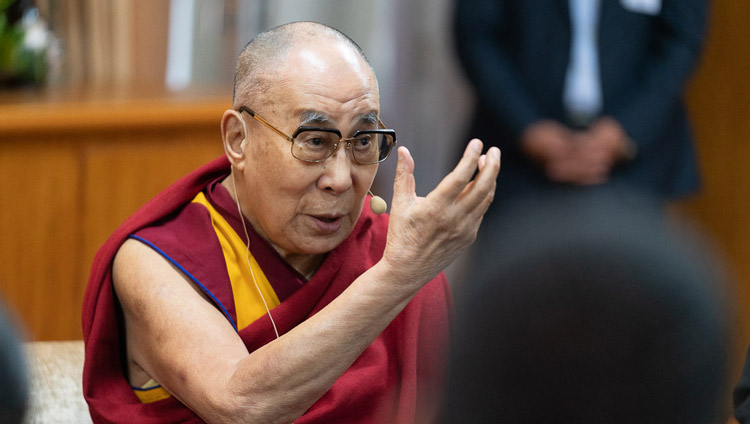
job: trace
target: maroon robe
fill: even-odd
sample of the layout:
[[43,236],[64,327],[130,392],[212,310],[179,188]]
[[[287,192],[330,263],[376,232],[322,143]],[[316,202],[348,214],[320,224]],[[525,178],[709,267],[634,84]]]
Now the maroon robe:
[[[335,383],[296,423],[405,423],[422,422],[432,411],[443,380],[443,367],[447,351],[452,300],[446,277],[442,273],[423,288],[406,307]],[[82,317],[85,352],[83,392],[95,423],[114,422],[132,423],[203,422],[192,411],[173,397],[144,405],[135,395],[124,375],[126,364],[121,315],[112,284],[112,261],[117,250],[131,234],[174,213],[187,204],[214,179],[229,173],[229,162],[222,156],[184,177],[158,195],[123,223],[100,249],[95,257],[83,305]],[[274,317],[280,333],[284,334],[327,305],[348,287],[352,281],[381,258],[386,239],[388,217],[375,215],[365,207],[351,234],[331,252],[310,281],[274,309]],[[251,352],[274,339],[275,335],[267,316],[263,316],[237,333]]]

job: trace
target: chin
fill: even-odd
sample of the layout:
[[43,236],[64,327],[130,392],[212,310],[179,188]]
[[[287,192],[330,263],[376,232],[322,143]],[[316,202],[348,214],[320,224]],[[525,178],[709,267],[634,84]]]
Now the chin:
[[344,237],[323,237],[309,244],[308,249],[309,254],[314,255],[327,253],[333,250],[346,239],[345,235]]
[[329,235],[319,236],[310,236],[303,245],[298,245],[300,252],[300,254],[313,255],[325,254],[333,250],[347,238],[351,231],[352,230]]

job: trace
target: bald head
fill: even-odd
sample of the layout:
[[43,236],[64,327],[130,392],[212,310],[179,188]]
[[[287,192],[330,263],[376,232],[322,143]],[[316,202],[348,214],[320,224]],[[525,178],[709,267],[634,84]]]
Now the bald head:
[[257,98],[268,89],[271,83],[281,77],[277,70],[293,48],[309,45],[319,45],[323,43],[337,43],[347,45],[372,70],[371,66],[362,49],[351,39],[343,33],[334,28],[315,22],[293,22],[276,27],[261,33],[248,42],[239,55],[235,68],[234,85],[234,102],[238,104],[238,98],[242,104],[247,98]]

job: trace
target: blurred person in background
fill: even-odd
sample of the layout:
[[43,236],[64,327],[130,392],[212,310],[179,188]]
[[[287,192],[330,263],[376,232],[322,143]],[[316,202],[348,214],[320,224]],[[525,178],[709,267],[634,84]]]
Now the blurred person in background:
[[710,424],[723,422],[729,329],[729,311],[722,271],[711,252],[679,226],[668,225],[655,201],[636,195],[601,189],[571,193],[558,192],[544,198],[526,198],[504,211],[493,233],[504,235],[494,239],[478,279],[457,296],[457,323],[454,331],[447,391],[442,416],[444,423],[474,422],[590,424]]
[[455,40],[458,56],[476,93],[477,104],[470,134],[502,149],[505,160],[495,210],[517,196],[565,187],[627,184],[661,199],[670,199],[693,193],[700,185],[691,131],[682,100],[684,89],[701,51],[706,27],[707,0],[457,0],[455,12]]

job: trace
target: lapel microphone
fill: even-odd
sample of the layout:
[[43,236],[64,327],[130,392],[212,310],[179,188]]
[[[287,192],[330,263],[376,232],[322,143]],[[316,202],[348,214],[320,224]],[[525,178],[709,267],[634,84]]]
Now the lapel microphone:
[[381,197],[375,195],[368,189],[368,193],[372,196],[370,202],[370,208],[372,212],[379,215],[385,212],[387,208],[387,204],[385,200]]

